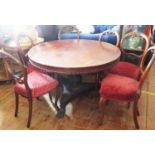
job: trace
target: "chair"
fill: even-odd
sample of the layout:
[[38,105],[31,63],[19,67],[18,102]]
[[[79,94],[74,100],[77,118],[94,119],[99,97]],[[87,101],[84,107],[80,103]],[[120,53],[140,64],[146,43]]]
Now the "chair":
[[[136,129],[139,129],[139,125],[138,122],[137,117],[139,114],[138,108],[137,104],[141,94],[141,88],[146,77],[154,61],[155,57],[155,46],[150,48],[149,48],[143,57],[140,65],[141,77],[139,81],[128,77],[115,74],[109,74],[102,80],[100,90],[100,99],[99,103],[100,111],[102,111],[103,112],[103,116],[100,117],[102,117],[101,120],[102,121],[104,115],[104,111],[103,104],[102,104],[104,99],[107,100],[112,100],[123,101],[133,103],[133,116]],[[146,63],[146,59],[147,61],[148,54],[151,54],[151,59]]]
[[[102,39],[104,35],[105,37],[109,35],[114,36],[117,38],[115,39],[116,41],[115,45],[118,47],[120,42],[120,38],[118,32],[117,32],[113,30],[105,30],[107,31],[103,31],[100,36],[99,39],[100,42],[104,41]],[[100,81],[101,78],[102,80],[103,75],[102,74],[104,73],[100,74],[102,73],[97,73],[96,80],[97,85]],[[106,72],[105,71],[105,73],[106,73]]]
[[[18,35],[14,40],[10,41],[10,44],[6,42],[7,43],[4,43],[3,47],[4,51],[8,52],[9,53],[15,57],[20,60],[23,65],[28,68],[28,71],[31,71],[35,69],[30,63],[29,65],[29,61],[27,55],[28,50],[34,46],[33,40],[27,35],[22,33]],[[13,44],[14,44],[14,46],[10,45]]]
[[119,44],[120,38],[118,33],[115,31],[111,30],[107,30],[103,32],[102,32],[99,38],[99,41],[102,41],[102,37],[105,35],[106,36],[108,34],[116,36],[116,45],[118,48]]
[[[123,57],[127,55],[138,58],[138,61],[139,59],[141,63],[141,61],[142,57],[145,51],[147,51],[147,50],[149,46],[149,41],[146,35],[142,33],[136,32],[131,32],[127,34],[126,34],[122,40],[121,41],[120,47],[122,51]],[[123,61],[121,61],[117,63],[109,72],[113,74],[116,74],[126,76],[131,78],[138,79],[140,74],[140,69],[139,65],[140,63],[138,65],[133,64],[129,62]],[[132,36],[136,37],[141,38],[145,41],[142,51],[143,52],[139,55],[136,53],[133,52],[135,51],[131,49],[130,51],[128,48],[127,53],[123,46],[125,41],[130,37],[134,37]]]
[[[66,29],[67,34],[70,30],[71,31],[77,33],[77,37],[76,35],[74,39],[81,39],[80,38],[80,31],[75,26],[67,25],[68,26],[64,26],[59,30],[58,35],[58,39],[61,40],[63,39],[64,40],[61,36],[62,34],[63,36],[62,31],[63,33]],[[70,82],[73,83],[81,83],[81,75],[61,75],[60,80],[61,81],[66,81],[66,83],[68,83],[68,86]],[[66,39],[65,37],[65,40],[69,39],[73,39],[74,38],[68,38]]]
[[[30,72],[35,70],[37,69],[33,67],[29,62],[29,60],[27,54],[28,50],[32,48],[34,45],[33,41],[31,37],[25,34],[19,34],[16,40],[17,46],[17,53],[20,59],[20,60],[25,67],[27,67],[27,71]],[[27,40],[27,42],[26,46],[24,46],[24,40]]]
[[[18,115],[19,99],[19,95],[20,95],[27,98],[29,103],[29,107],[28,118],[27,127],[29,128],[31,124],[32,114],[32,105],[33,99],[48,93],[56,88],[58,84],[58,81],[47,75],[37,71],[27,72],[27,67],[26,67],[17,59],[8,53],[3,51],[4,50],[0,50],[0,54],[2,55],[4,60],[7,65],[7,68],[10,74],[10,75],[14,81],[14,89],[16,101],[15,113],[15,117],[19,116]],[[10,60],[14,61],[21,69],[22,73],[20,76],[16,75],[13,69],[11,63],[10,65]]]
[[74,26],[68,25],[69,26],[65,26],[60,29],[58,33],[58,40],[61,40],[61,36],[62,32],[64,32],[66,30],[68,34],[68,31],[73,31],[77,33],[77,35],[75,39],[80,39],[80,31],[78,30],[79,29]]
[[[123,26],[117,25],[76,25],[76,27],[80,32],[80,36],[79,38],[83,40],[99,40],[99,38],[102,32],[106,31],[107,30],[112,30],[118,32],[120,37],[121,37],[122,28],[121,27]],[[108,35],[104,35],[101,40],[108,43],[115,45],[116,45],[117,40],[116,36],[111,34],[106,34]],[[77,34],[75,33],[70,32],[66,32],[61,35],[61,39],[75,39],[77,38]]]

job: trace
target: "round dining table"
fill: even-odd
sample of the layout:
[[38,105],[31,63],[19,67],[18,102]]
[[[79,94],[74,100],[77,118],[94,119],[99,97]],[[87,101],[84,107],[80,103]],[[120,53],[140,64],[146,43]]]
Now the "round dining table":
[[[102,72],[109,69],[116,63],[120,60],[121,52],[118,47],[108,43],[92,40],[84,40],[76,39],[74,40],[58,40],[46,42],[37,45],[33,47],[28,51],[28,55],[30,63],[35,67],[40,70],[49,73],[55,73],[59,75],[79,75],[84,74],[97,73]],[[58,109],[58,114],[56,114],[60,117],[63,117],[65,113],[65,108],[66,106],[72,98],[81,93],[83,91],[75,91],[78,93],[73,93],[72,89],[69,94],[67,90],[66,92],[65,82],[64,81],[62,95],[60,101],[60,106]],[[81,89],[84,90],[86,89]]]

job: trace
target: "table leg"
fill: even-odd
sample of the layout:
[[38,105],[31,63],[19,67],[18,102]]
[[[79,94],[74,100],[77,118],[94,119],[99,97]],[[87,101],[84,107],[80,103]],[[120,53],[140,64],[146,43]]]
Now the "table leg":
[[62,91],[62,95],[60,99],[60,109],[58,110],[57,117],[59,118],[63,118],[66,112],[66,108],[69,103],[74,99],[80,95],[82,95],[84,93],[94,89],[95,88],[94,84],[88,83],[83,83],[83,84],[75,86],[63,84],[62,89],[63,87]]
[[[55,115],[59,115],[59,112],[60,114],[63,108],[61,108],[61,109],[60,111],[59,104],[60,106],[60,101],[59,99],[57,104],[59,109],[56,108],[53,104],[51,100],[51,97],[50,96],[52,95],[46,94],[42,96],[43,98],[47,103],[54,113]],[[70,102],[68,103],[67,104],[65,108],[66,109],[64,114],[63,115],[64,117],[65,113],[71,120],[72,118],[72,103]],[[52,99],[53,101],[53,96]],[[55,98],[54,99],[55,101]]]
[[55,107],[54,107],[49,94],[48,92],[47,94],[43,95],[44,100],[48,103],[49,107],[51,108],[55,115],[56,113],[57,115],[57,111]]
[[[96,90],[97,92],[97,84],[91,83],[81,82],[81,80],[79,76],[68,76],[64,77],[60,76],[58,78],[60,85],[61,89],[57,92],[60,93],[61,91],[61,95],[59,94],[58,96],[60,97],[58,101],[58,103],[53,103],[53,97],[55,101],[55,98],[50,94],[46,94],[43,96],[46,101],[52,110],[56,115],[59,118],[63,118],[65,114],[71,118],[72,118],[72,105],[71,101],[77,97],[84,94],[85,93],[89,92],[87,91]],[[95,82],[98,83],[98,82],[99,81]],[[57,96],[56,94],[55,96]]]
[[67,89],[65,85],[63,85],[62,95],[60,99],[60,109],[58,110],[57,117],[60,118],[64,117],[64,116],[66,112],[66,108],[67,104],[71,101],[72,95],[71,97],[71,92]]

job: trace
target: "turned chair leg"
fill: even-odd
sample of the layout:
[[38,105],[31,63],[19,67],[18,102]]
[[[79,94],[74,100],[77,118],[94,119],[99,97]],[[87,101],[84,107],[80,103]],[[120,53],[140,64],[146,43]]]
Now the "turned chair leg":
[[139,113],[138,105],[137,107],[137,116],[140,116],[140,111]]
[[137,102],[138,101],[134,102],[133,107],[133,116],[136,129],[139,129],[139,124],[137,118],[139,112],[138,111],[137,106]]
[[28,118],[27,127],[30,128],[32,117],[32,97],[30,97],[28,98],[29,106],[29,111]]
[[99,126],[102,125],[104,118],[105,107],[104,106],[105,102],[104,104],[104,100],[101,96],[98,104],[99,106],[99,121],[97,122]]
[[15,117],[19,116],[18,115],[18,111],[19,103],[19,94],[15,92],[15,101],[16,99],[15,104]]

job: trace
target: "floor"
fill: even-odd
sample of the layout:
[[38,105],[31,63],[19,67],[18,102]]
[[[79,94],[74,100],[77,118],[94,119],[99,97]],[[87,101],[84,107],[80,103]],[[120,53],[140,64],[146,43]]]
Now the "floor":
[[[128,109],[126,103],[117,103],[112,100],[106,108],[105,118],[103,124],[100,126],[98,126],[97,121],[99,116],[97,102],[97,98],[91,97],[94,95],[90,94],[89,95],[81,96],[72,102],[73,106],[73,117],[72,119],[66,116],[62,119],[57,119],[48,104],[43,100],[38,101],[35,98],[33,106],[33,113],[32,124],[30,129],[37,130],[96,130],[100,130],[104,129],[109,130],[131,130],[135,129],[133,121],[132,112],[132,108]],[[9,84],[2,84],[1,82],[0,87],[0,129],[5,130],[27,130],[26,124],[27,120],[28,105],[26,99],[21,97],[20,99],[19,114],[18,118],[14,117],[15,100],[14,98],[13,87]],[[139,119],[140,129],[155,129],[155,77],[155,66],[154,64],[146,80],[143,87],[143,91],[139,103],[140,116]]]

